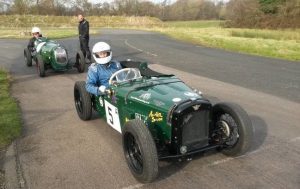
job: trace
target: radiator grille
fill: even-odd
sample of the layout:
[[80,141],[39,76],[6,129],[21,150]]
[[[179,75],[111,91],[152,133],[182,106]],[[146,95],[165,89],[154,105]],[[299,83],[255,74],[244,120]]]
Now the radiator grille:
[[190,150],[191,150],[205,146],[208,144],[208,111],[206,110],[203,110],[199,111],[195,111],[184,115],[182,121],[182,145],[187,146],[189,151]]

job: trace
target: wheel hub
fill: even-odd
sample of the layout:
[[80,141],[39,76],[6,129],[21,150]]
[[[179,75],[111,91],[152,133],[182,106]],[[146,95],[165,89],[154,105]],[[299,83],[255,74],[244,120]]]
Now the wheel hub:
[[221,129],[226,137],[229,137],[230,135],[230,128],[227,122],[226,122],[222,120],[221,122],[220,120],[220,123]]

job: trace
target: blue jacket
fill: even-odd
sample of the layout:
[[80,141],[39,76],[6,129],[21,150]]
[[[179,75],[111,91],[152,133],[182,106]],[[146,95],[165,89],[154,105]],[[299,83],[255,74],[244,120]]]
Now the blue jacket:
[[112,61],[107,64],[100,64],[94,63],[89,66],[86,82],[86,89],[88,92],[97,96],[102,95],[98,88],[102,85],[103,85],[107,88],[109,88],[109,84],[108,82],[112,74],[121,69],[122,68],[120,63],[117,61],[112,60]]

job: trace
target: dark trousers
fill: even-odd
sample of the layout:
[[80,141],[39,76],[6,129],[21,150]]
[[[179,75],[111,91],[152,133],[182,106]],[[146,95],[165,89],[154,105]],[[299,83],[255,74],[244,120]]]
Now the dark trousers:
[[91,60],[91,54],[89,48],[89,38],[80,38],[82,37],[79,38],[80,42],[80,48],[84,55],[84,56],[90,60]]

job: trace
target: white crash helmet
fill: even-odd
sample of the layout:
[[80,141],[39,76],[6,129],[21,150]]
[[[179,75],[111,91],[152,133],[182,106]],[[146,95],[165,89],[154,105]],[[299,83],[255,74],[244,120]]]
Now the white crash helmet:
[[41,32],[40,28],[36,27],[33,27],[31,33],[37,33],[41,34]]
[[[112,58],[112,53],[110,45],[104,42],[100,42],[96,43],[93,47],[92,51],[94,59],[97,62],[95,63],[102,64],[106,64],[110,62]],[[99,53],[100,52],[107,52],[108,54],[108,56],[103,58],[101,58],[95,53]]]

